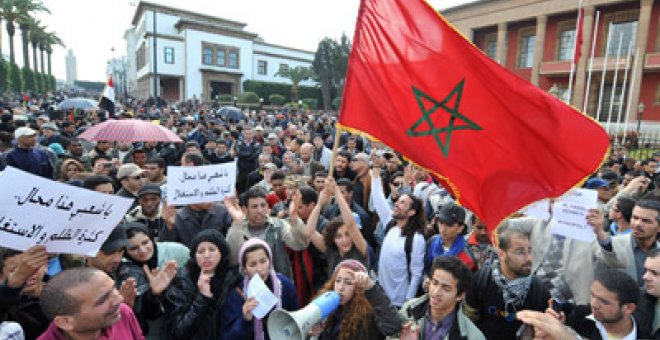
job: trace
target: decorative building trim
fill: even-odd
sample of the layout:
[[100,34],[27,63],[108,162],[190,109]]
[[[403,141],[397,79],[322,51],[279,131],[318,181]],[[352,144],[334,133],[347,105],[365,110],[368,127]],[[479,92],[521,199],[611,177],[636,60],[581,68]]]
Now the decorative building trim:
[[289,56],[284,55],[280,54],[261,51],[254,50],[253,53],[256,55],[260,55],[273,57],[285,59],[295,61],[297,61],[309,63],[313,62],[313,59],[307,59]]

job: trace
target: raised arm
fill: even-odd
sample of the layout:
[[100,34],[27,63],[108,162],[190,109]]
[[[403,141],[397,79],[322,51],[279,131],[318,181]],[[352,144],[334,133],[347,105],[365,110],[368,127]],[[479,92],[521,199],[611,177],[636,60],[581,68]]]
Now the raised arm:
[[352,242],[353,244],[360,253],[366,257],[368,254],[367,244],[365,240],[357,226],[353,217],[353,213],[341,192],[339,187],[335,185],[335,182],[333,178],[327,178],[325,182],[326,188],[325,190],[332,189],[328,186],[334,187],[335,199],[338,205],[344,225],[346,226]]
[[322,207],[331,200],[331,193],[324,189],[320,193],[318,201],[307,220],[305,231],[305,235],[311,242],[320,252],[325,253],[327,249],[323,236],[316,229],[320,215]]
[[392,217],[392,211],[386,198],[384,194],[380,172],[380,168],[373,168],[371,171],[371,192],[374,208],[380,220],[385,228],[390,221],[391,221]]

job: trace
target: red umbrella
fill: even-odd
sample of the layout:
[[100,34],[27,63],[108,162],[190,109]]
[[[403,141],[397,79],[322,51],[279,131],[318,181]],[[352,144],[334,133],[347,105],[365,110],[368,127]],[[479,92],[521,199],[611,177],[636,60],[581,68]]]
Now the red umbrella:
[[120,120],[109,120],[91,127],[81,134],[79,138],[98,141],[115,141],[138,142],[154,141],[167,142],[183,142],[176,134],[162,126],[151,123],[153,122],[133,119],[124,119]]

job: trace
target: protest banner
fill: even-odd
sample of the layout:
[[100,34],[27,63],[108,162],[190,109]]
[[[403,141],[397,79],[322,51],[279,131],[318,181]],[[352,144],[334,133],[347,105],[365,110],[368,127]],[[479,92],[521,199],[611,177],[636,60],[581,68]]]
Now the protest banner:
[[542,199],[531,204],[521,211],[524,214],[528,216],[532,216],[540,219],[547,222],[550,218],[550,199]]
[[227,196],[234,196],[236,177],[236,162],[221,164],[190,167],[177,167],[169,166],[167,169],[167,192],[166,197],[168,205],[181,205],[221,201]]
[[597,192],[593,190],[578,188],[572,190],[555,202],[553,209],[552,219],[549,226],[551,233],[586,242],[592,242],[595,238],[593,227],[588,224],[586,217],[589,209],[597,208]]
[[96,192],[46,179],[8,166],[0,176],[0,212],[0,246],[20,250],[25,250],[34,245],[45,245],[49,253],[67,253],[94,256],[115,227],[116,227],[132,204],[132,200],[125,198]]

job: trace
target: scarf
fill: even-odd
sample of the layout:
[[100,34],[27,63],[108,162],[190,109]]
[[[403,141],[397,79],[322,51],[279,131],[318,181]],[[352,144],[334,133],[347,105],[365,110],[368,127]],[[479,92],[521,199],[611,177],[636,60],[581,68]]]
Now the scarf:
[[495,282],[502,291],[505,305],[505,310],[515,314],[516,311],[522,307],[528,293],[531,282],[532,275],[518,278],[511,280],[507,279],[500,271],[500,263],[499,259],[494,259],[492,266],[492,275]]
[[[277,299],[277,303],[275,309],[282,309],[281,289],[282,289],[280,280],[277,277],[275,271],[271,269],[269,276],[269,278],[266,283],[267,285],[269,280],[272,285],[273,292]],[[253,317],[254,340],[264,340],[263,320]],[[243,285],[243,292],[247,292],[247,290],[250,279],[245,274]],[[258,273],[254,274],[258,276]]]

